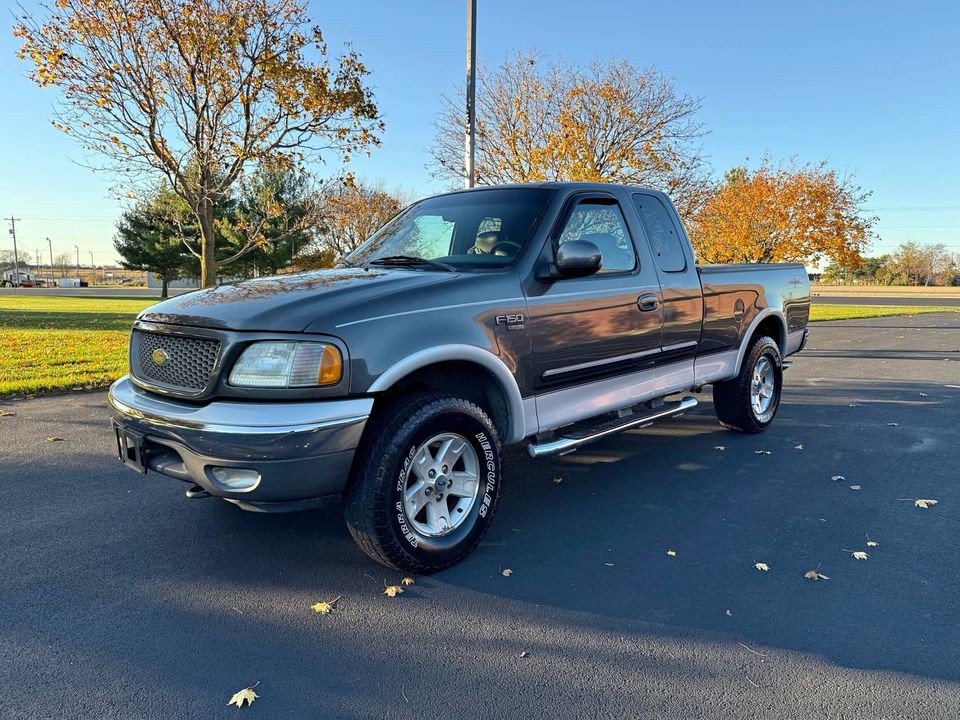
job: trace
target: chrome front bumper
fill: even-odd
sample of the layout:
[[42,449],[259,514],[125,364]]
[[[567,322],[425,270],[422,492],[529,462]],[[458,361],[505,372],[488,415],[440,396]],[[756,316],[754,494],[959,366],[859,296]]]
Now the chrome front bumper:
[[[125,432],[142,439],[142,468],[198,485],[211,494],[231,501],[248,509],[269,510],[295,509],[298,503],[341,492],[348,478],[354,454],[373,405],[372,398],[295,402],[265,402],[215,401],[202,405],[179,402],[147,392],[135,386],[126,375],[111,386],[108,395],[115,425]],[[233,477],[247,478],[238,483]]]

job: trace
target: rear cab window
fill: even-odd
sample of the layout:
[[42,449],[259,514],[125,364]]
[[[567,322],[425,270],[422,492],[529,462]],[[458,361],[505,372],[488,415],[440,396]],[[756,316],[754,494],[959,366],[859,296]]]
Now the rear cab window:
[[682,272],[687,268],[687,262],[684,247],[684,240],[680,235],[671,215],[662,202],[656,196],[636,193],[631,196],[659,270],[663,272]]

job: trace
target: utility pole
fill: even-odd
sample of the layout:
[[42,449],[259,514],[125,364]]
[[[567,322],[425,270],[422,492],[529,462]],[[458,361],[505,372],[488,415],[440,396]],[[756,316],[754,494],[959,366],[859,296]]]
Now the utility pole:
[[78,282],[80,279],[80,268],[79,251],[79,247],[75,244],[76,256],[76,268]]
[[52,286],[56,284],[54,267],[52,249],[52,243],[49,237],[46,238],[48,244],[50,261],[51,277],[51,284]]
[[90,256],[91,264],[91,271],[92,273],[91,284],[94,284],[96,281],[96,274],[95,270],[96,270],[93,257],[93,251],[88,251]]
[[475,183],[475,144],[476,124],[475,101],[476,66],[476,39],[475,35],[476,17],[476,0],[467,0],[467,43],[466,66],[466,96],[467,130],[465,138],[465,188],[472,188]]
[[19,287],[20,284],[18,254],[16,238],[15,222],[21,219],[10,216],[9,218],[5,218],[10,222],[9,234],[13,237],[14,253],[15,264],[14,269],[13,283],[15,287]]

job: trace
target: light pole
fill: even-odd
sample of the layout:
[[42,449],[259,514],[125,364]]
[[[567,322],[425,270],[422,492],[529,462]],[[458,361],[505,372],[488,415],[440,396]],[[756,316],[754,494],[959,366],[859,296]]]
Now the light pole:
[[91,264],[91,271],[92,275],[91,280],[91,284],[94,284],[96,282],[95,263],[94,265],[93,252],[88,250],[90,256]]
[[15,222],[20,219],[10,216],[8,219],[10,223],[9,234],[13,237],[14,253],[14,259],[15,261],[14,266],[13,285],[18,288],[20,284],[20,278],[18,264],[18,253],[15,228]]
[[51,285],[56,285],[55,276],[52,248],[52,242],[48,236],[46,239],[48,243],[50,263],[51,275]]
[[78,282],[80,279],[80,269],[79,250],[79,246],[75,245],[76,255],[76,268]]
[[472,188],[475,183],[475,144],[476,122],[475,104],[476,58],[476,39],[475,35],[476,15],[476,0],[467,0],[467,43],[466,66],[466,97],[467,129],[465,139],[465,182],[466,188]]

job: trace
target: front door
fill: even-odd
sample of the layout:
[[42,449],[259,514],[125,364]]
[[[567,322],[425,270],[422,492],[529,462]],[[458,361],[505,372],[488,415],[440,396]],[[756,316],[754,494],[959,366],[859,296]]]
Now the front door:
[[527,288],[528,313],[533,344],[534,384],[537,393],[546,393],[603,379],[636,372],[653,366],[660,349],[663,316],[656,270],[648,263],[639,262],[635,244],[624,218],[623,209],[615,196],[604,192],[574,194],[549,238],[554,252],[562,243],[578,239],[593,242],[601,250],[602,264],[600,271],[588,277],[533,281]]

